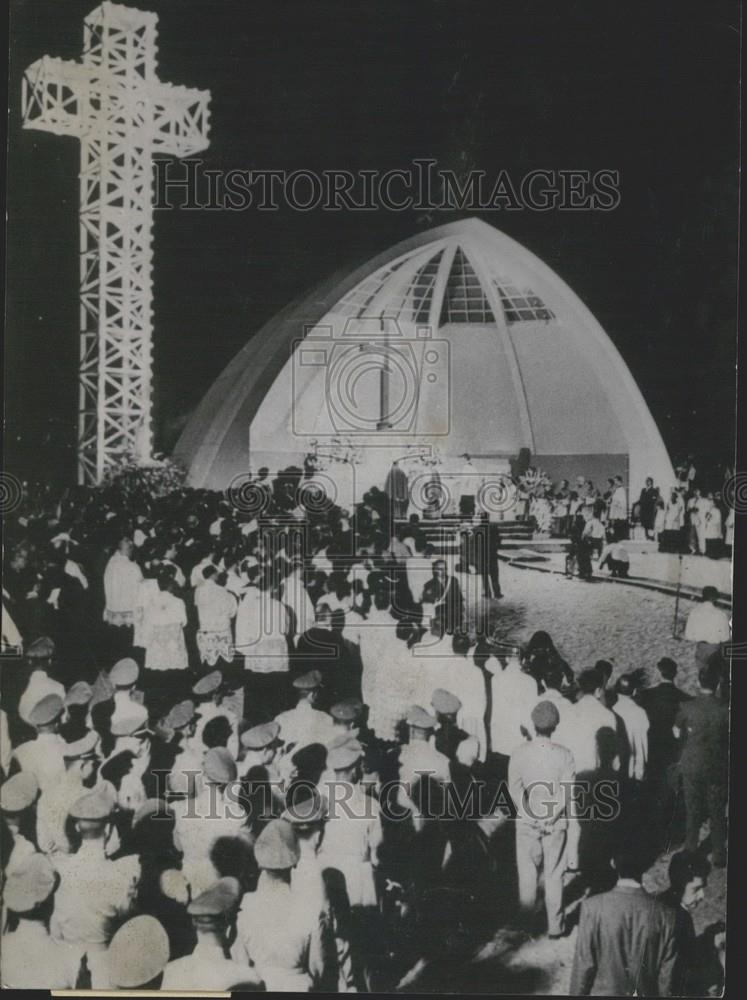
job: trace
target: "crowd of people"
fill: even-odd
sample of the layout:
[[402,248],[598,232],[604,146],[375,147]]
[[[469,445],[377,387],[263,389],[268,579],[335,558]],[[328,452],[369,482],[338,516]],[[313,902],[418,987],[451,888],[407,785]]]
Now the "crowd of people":
[[709,556],[714,559],[729,558],[733,550],[734,510],[726,501],[724,489],[710,489],[700,484],[694,464],[686,463],[676,469],[676,484],[664,490],[649,477],[636,500],[630,504],[622,476],[610,477],[604,490],[597,488],[591,479],[579,476],[573,485],[566,479],[532,488],[519,488],[517,515],[532,522],[535,538],[571,537],[578,543],[585,530],[593,551],[595,546],[619,543],[638,533],[642,539],[657,541],[660,551]]
[[[346,992],[403,988],[431,963],[468,956],[501,925],[561,938],[579,924],[570,992],[581,994],[696,995],[721,990],[725,927],[714,924],[698,939],[692,920],[711,868],[725,865],[728,721],[725,617],[709,591],[687,636],[697,642],[699,694],[691,698],[676,685],[677,663],[660,657],[656,685],[644,686],[644,670],[617,676],[608,660],[570,665],[543,631],[519,645],[475,630],[469,602],[415,517],[393,530],[387,492],[373,487],[349,513],[303,489],[303,469],[254,480],[259,509],[211,491],[102,488],[30,495],[8,524],[3,606],[21,641],[3,657],[0,743],[2,842],[2,985],[7,987],[251,989]],[[674,844],[668,892],[656,899],[640,885],[644,870]],[[486,592],[500,597],[497,576],[486,566]]]

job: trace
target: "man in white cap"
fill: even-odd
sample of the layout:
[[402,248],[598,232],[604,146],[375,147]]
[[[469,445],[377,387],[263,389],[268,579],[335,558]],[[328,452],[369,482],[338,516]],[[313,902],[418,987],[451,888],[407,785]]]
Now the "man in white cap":
[[61,878],[50,929],[55,940],[77,945],[85,949],[93,989],[107,989],[109,984],[106,953],[116,922],[127,916],[133,907],[140,875],[140,863],[137,856],[127,856],[112,862],[106,855],[106,843],[115,803],[103,788],[97,788],[81,796],[72,806],[69,812],[81,841],[78,851],[69,855],[59,855],[53,860]]
[[57,694],[47,694],[30,710],[29,723],[36,729],[37,735],[35,739],[22,744],[15,749],[14,755],[21,769],[33,773],[42,791],[56,782],[65,773],[64,754],[65,742],[58,733],[64,712],[64,698]]
[[13,845],[5,865],[5,875],[26,863],[36,851],[32,841],[25,836],[33,830],[33,816],[32,809],[38,798],[39,790],[37,779],[31,772],[21,771],[5,781],[0,789],[0,810],[7,826]]
[[532,709],[537,702],[538,688],[536,681],[523,670],[520,647],[515,644],[497,648],[497,658],[491,656],[486,663],[486,669],[493,674],[491,682],[492,698],[490,720],[491,762],[497,781],[505,780],[510,756],[515,748],[525,740]]
[[470,655],[471,641],[466,633],[458,633],[453,636],[453,657],[449,660],[452,674],[450,685],[446,690],[459,692],[459,697],[462,704],[457,714],[457,723],[467,734],[476,738],[479,745],[479,760],[485,762],[487,753],[487,734],[485,721],[487,713],[487,694],[485,676]]
[[256,990],[263,984],[255,970],[244,964],[226,958],[229,935],[241,899],[240,884],[235,877],[220,878],[216,883],[192,900],[187,907],[197,938],[197,944],[190,955],[174,960],[167,965],[161,984],[161,989],[190,990],[214,990],[225,991],[243,988]]
[[173,707],[166,717],[164,726],[173,733],[173,741],[180,747],[174,758],[172,768],[167,780],[169,791],[180,796],[198,794],[201,788],[201,778],[200,774],[204,755],[194,741],[197,722],[196,708],[193,701],[186,699]]
[[58,854],[70,854],[71,847],[66,828],[70,808],[86,791],[94,783],[100,759],[100,739],[97,733],[91,731],[75,742],[66,744],[63,750],[65,773],[57,782],[45,789],[40,798],[37,809],[37,841],[40,850],[51,857]]
[[291,824],[295,832],[300,858],[291,873],[291,890],[298,900],[298,906],[304,908],[309,914],[318,912],[324,928],[325,966],[329,974],[329,982],[319,984],[320,991],[329,992],[349,992],[355,983],[349,936],[349,921],[345,912],[341,912],[339,901],[333,905],[328,876],[319,852],[328,812],[327,801],[316,788],[300,785],[289,796],[288,806],[282,814],[282,819]]
[[161,987],[162,975],[169,959],[169,941],[166,931],[157,919],[148,915],[140,915],[129,920],[121,926],[113,937],[103,965],[106,983],[98,988],[118,990],[131,989],[157,989]]
[[75,989],[78,985],[83,952],[79,946],[55,942],[49,934],[48,925],[54,902],[57,876],[49,860],[37,852],[22,865],[7,875],[3,889],[4,904],[9,914],[7,931],[0,940],[0,981],[3,989]]
[[344,736],[338,738],[327,751],[327,768],[335,776],[323,783],[321,790],[327,799],[327,818],[319,854],[319,862],[323,868],[338,872],[338,879],[344,881],[344,893],[350,908],[349,926],[343,926],[344,937],[351,942],[354,976],[358,989],[368,986],[365,951],[370,945],[377,908],[375,872],[383,839],[379,802],[366,792],[361,782],[363,748],[355,738]]
[[74,742],[83,737],[90,728],[88,717],[94,689],[85,681],[78,681],[70,686],[66,692],[64,700],[66,715],[60,730],[60,734],[68,742]]
[[203,748],[203,733],[206,725],[213,719],[220,717],[226,718],[231,728],[231,734],[227,746],[234,758],[238,758],[239,748],[239,742],[238,731],[239,721],[234,712],[223,703],[224,695],[224,685],[223,676],[220,670],[214,670],[197,681],[192,690],[196,700],[197,721],[192,743],[198,750]]
[[326,744],[335,734],[332,719],[328,713],[318,710],[315,706],[319,698],[322,681],[321,673],[315,669],[293,679],[293,685],[298,697],[297,706],[276,716],[276,720],[281,726],[280,734],[286,746],[298,749],[313,743]]
[[251,829],[256,832],[264,828],[265,824],[282,812],[285,804],[285,784],[282,780],[281,773],[276,761],[279,746],[280,724],[274,721],[253,727],[242,734],[240,742],[245,754],[237,766],[243,789],[243,800],[246,804],[247,812]]
[[292,825],[281,819],[274,819],[259,836],[253,849],[260,874],[256,892],[244,894],[236,926],[236,939],[231,950],[231,957],[242,963],[252,962],[264,982],[268,992],[285,991],[309,992],[317,983],[325,982],[327,978],[325,942],[325,925],[319,914],[312,914],[300,906],[290,887],[291,871],[300,859],[297,841]]
[[111,718],[110,725],[128,718],[133,714],[139,714],[142,710],[143,697],[142,692],[136,691],[136,685],[139,675],[139,668],[137,662],[130,657],[119,660],[109,671],[109,679],[114,688],[114,710]]
[[25,723],[30,724],[29,714],[42,698],[49,694],[55,694],[64,699],[65,695],[65,687],[50,676],[50,672],[55,649],[53,640],[45,636],[36,640],[28,649],[26,655],[27,660],[32,669],[27,686],[20,698],[18,709],[19,716]]
[[246,814],[238,799],[237,763],[225,748],[212,748],[205,755],[202,765],[202,788],[195,797],[173,802],[173,809],[176,819],[174,831],[174,845],[183,855],[182,871],[189,882],[193,898],[209,888],[220,875],[209,853],[219,838],[230,837],[244,839],[248,844],[250,836],[246,826]]
[[575,773],[573,757],[568,749],[551,741],[559,720],[557,706],[551,701],[541,701],[532,709],[531,718],[536,737],[520,745],[512,752],[508,773],[510,793],[517,810],[516,828],[516,848],[520,906],[526,920],[534,918],[540,869],[544,871],[545,901],[549,938],[561,937],[564,931],[563,890],[563,875],[565,871],[569,809]]
[[425,774],[437,781],[445,783],[450,780],[449,759],[435,748],[435,730],[438,724],[436,718],[420,706],[416,705],[410,708],[406,718],[409,735],[409,743],[402,747],[400,754],[400,780],[405,784],[414,785],[421,775]]

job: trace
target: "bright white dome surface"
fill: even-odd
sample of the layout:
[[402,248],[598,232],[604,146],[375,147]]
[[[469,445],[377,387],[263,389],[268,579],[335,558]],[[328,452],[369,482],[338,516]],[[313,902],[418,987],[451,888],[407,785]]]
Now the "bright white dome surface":
[[[523,448],[531,452],[531,462],[555,479],[585,475],[601,486],[610,475],[622,474],[634,500],[649,474],[662,487],[674,481],[671,462],[653,418],[622,357],[594,317],[568,286],[532,253],[483,221],[467,219],[424,232],[399,244],[341,279],[337,276],[282,311],[253,336],[211,387],[177,443],[176,455],[186,463],[192,485],[223,489],[240,473],[266,465],[273,471],[300,462],[309,451],[356,454],[359,488],[382,482],[392,461],[420,449],[436,454],[446,470],[462,467],[467,452],[481,471],[502,470]],[[388,401],[381,398],[382,378],[388,387]]]

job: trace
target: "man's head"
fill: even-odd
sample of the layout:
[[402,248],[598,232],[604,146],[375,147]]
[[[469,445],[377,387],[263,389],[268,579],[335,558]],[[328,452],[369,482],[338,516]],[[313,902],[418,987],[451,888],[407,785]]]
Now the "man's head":
[[313,705],[318,701],[322,680],[320,672],[316,670],[312,670],[294,679],[293,686],[297,694],[299,703],[306,701]]
[[460,699],[450,692],[441,688],[437,688],[433,693],[431,701],[431,705],[435,712],[437,718],[441,723],[450,722],[456,723],[457,716],[462,706]]
[[226,748],[231,737],[232,733],[232,727],[228,718],[223,715],[219,715],[209,720],[206,724],[202,732],[202,740],[204,747],[209,749],[217,747],[221,747]]
[[563,679],[563,672],[561,666],[557,663],[550,663],[544,667],[542,674],[542,680],[546,689],[560,690]]
[[664,680],[669,681],[674,681],[678,670],[678,665],[674,660],[668,657],[662,657],[657,664],[657,669]]
[[255,726],[244,732],[241,737],[241,745],[250,753],[255,754],[261,764],[271,763],[277,752],[280,734],[280,724],[274,721]]
[[100,736],[94,731],[88,731],[81,739],[67,743],[63,751],[65,762],[66,770],[79,773],[82,785],[91,785],[93,776],[97,773],[100,760],[99,752]]
[[82,840],[101,840],[105,838],[115,806],[113,798],[106,789],[106,785],[86,793],[74,802],[69,811]]
[[447,570],[446,561],[437,558],[432,565],[432,574],[434,579],[444,581],[447,577]]
[[705,603],[715,604],[719,597],[719,593],[716,587],[712,586],[705,586],[702,591],[702,601]]
[[595,664],[595,668],[599,673],[601,675],[604,688],[608,685],[612,675],[613,669],[612,664],[608,661],[600,659]]
[[601,672],[596,667],[583,670],[578,677],[578,686],[583,695],[590,695],[600,697],[604,688],[604,679]]
[[63,699],[55,694],[48,694],[39,701],[31,710],[29,714],[29,721],[39,734],[56,733],[59,729],[63,716],[65,707]]
[[703,899],[708,876],[710,872],[710,867],[707,861],[693,852],[681,851],[672,856],[669,867],[669,875],[670,887],[677,895],[683,908],[690,911],[696,908]]
[[456,656],[466,657],[470,650],[472,644],[469,635],[465,632],[456,632],[453,637],[452,644],[453,651]]
[[212,886],[192,900],[186,908],[198,937],[206,935],[222,937],[226,935],[237,911],[241,897],[241,889],[238,879],[230,876],[220,879]]
[[647,477],[645,481],[645,483],[646,487],[650,488],[654,485],[654,481],[652,477]]
[[406,720],[408,727],[411,742],[416,741],[429,741],[437,724],[437,719],[420,706],[413,705],[408,713]]
[[631,697],[635,695],[638,688],[637,678],[631,673],[625,673],[618,678],[615,687],[616,692],[620,695]]
[[614,866],[616,870],[618,878],[625,879],[629,879],[640,882],[645,868],[645,864],[641,852],[634,843],[631,846],[618,849],[614,856]]
[[130,558],[134,549],[134,545],[132,540],[129,536],[121,537],[118,542],[117,549],[120,554]]
[[550,737],[557,727],[559,720],[559,713],[555,704],[551,701],[541,701],[532,709],[531,718],[537,735],[541,737]]

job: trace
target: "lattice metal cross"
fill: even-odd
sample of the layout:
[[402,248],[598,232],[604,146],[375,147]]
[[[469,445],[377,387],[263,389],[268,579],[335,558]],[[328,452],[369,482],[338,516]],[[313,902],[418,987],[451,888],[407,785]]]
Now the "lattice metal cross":
[[80,349],[78,439],[78,476],[80,483],[98,483],[111,463],[126,454],[135,454],[145,461],[151,457],[152,281],[152,155],[190,156],[208,147],[209,92],[161,83],[156,77],[156,15],[105,1],[84,19],[84,54],[80,63],[43,56],[27,68],[22,84],[23,126],[78,138],[81,145],[80,202]]

